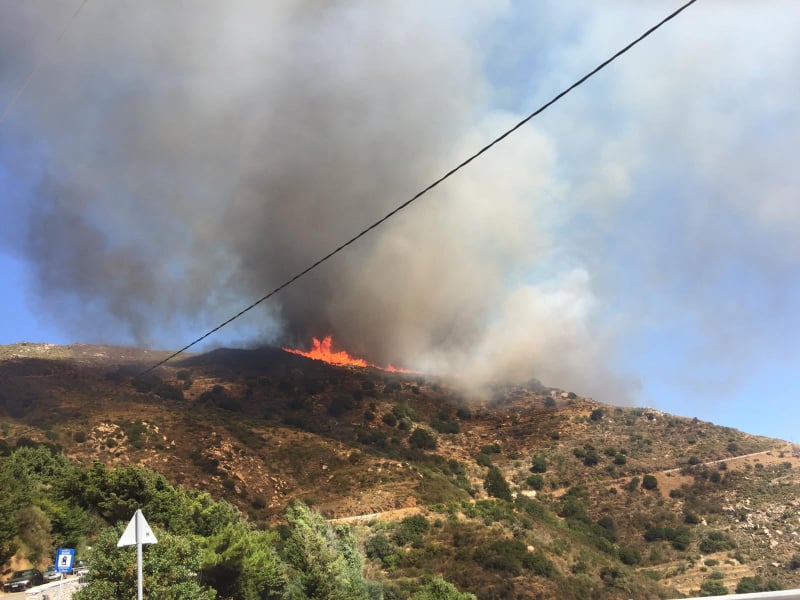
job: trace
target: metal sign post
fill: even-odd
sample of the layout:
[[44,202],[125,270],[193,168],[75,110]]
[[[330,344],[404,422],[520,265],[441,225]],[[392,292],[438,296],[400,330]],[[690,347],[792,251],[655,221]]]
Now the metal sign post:
[[143,600],[143,580],[142,557],[142,544],[156,544],[157,540],[144,517],[140,509],[137,510],[117,543],[117,547],[136,545],[137,549],[137,600]]

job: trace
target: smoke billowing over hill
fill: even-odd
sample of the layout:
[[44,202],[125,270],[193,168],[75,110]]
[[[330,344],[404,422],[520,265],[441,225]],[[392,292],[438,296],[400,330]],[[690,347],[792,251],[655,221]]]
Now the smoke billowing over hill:
[[[34,202],[21,209],[27,227],[11,233],[31,267],[42,310],[87,339],[117,338],[177,345],[285,280],[407,198],[512,120],[508,115],[481,117],[487,84],[474,39],[497,10],[489,4],[454,21],[452,13],[418,11],[404,4],[283,2],[226,4],[178,2],[152,9],[137,3],[87,4],[50,60],[46,60],[7,128],[16,147],[14,164]],[[561,273],[553,284],[529,285],[525,279],[547,243],[548,204],[559,190],[551,175],[555,149],[533,129],[516,141],[513,152],[526,157],[523,170],[502,155],[490,157],[292,287],[237,326],[240,339],[307,345],[312,335],[332,335],[342,346],[378,362],[491,377],[538,377],[566,383],[585,376],[585,364],[602,362],[587,325],[593,301],[585,271]],[[48,33],[67,16],[27,2],[4,24],[2,56],[22,56],[25,61],[1,80],[5,95],[47,47]],[[617,386],[608,370],[598,369],[590,378]],[[551,358],[554,344],[571,356],[569,360]]]

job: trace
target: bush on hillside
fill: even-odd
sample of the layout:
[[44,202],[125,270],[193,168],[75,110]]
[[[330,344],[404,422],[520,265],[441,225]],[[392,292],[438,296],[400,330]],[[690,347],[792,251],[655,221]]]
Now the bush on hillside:
[[648,474],[643,476],[642,483],[642,488],[649,490],[655,490],[658,486],[658,482],[655,476],[651,475],[652,474]]
[[510,502],[512,499],[510,488],[508,483],[502,474],[502,473],[495,465],[490,466],[486,477],[484,481],[484,488],[489,496],[502,499]]
[[413,448],[429,450],[435,449],[437,445],[436,440],[427,430],[418,427],[413,431],[409,437],[409,445]]

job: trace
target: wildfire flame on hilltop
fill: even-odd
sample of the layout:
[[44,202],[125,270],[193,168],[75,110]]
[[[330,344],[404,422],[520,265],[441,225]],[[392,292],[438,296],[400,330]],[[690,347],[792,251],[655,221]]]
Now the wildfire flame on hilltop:
[[311,350],[307,351],[285,347],[281,347],[284,351],[335,365],[342,366],[369,367],[389,372],[402,373],[417,373],[414,371],[397,368],[390,365],[383,367],[370,363],[363,359],[353,357],[347,352],[343,350],[337,351],[332,351],[332,336],[327,336],[320,341],[317,337],[312,338],[312,346]]

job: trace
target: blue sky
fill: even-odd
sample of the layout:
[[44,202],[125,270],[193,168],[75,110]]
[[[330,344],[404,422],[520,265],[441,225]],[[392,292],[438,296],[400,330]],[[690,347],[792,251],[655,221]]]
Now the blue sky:
[[[28,341],[142,344],[176,349],[235,312],[399,203],[604,59],[676,7],[671,2],[529,2],[353,3],[323,10],[292,1],[265,4],[246,0],[189,11],[179,3],[120,2],[110,6],[89,2],[58,44],[55,39],[75,7],[53,2],[7,2],[0,30],[0,108],[5,106],[37,62],[42,66],[0,128],[0,275],[5,284],[0,307],[0,343]],[[210,344],[304,343],[313,335],[333,334],[345,347],[375,360],[484,379],[533,377],[614,404],[642,405],[798,442],[800,371],[800,240],[796,142],[800,137],[800,6],[789,1],[702,1],[438,190],[265,307],[260,307],[211,340]]]

